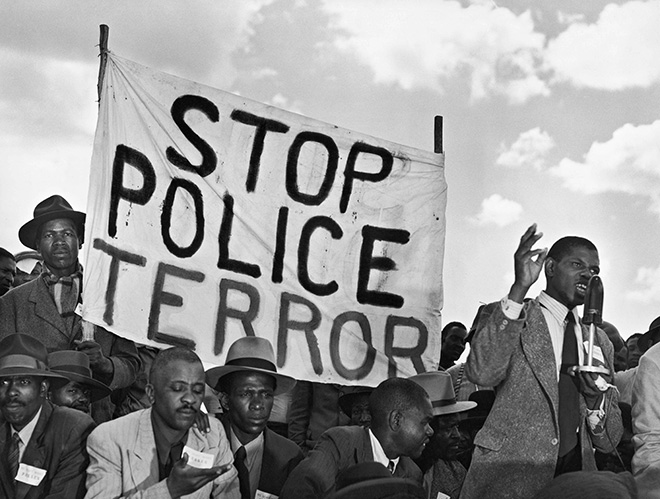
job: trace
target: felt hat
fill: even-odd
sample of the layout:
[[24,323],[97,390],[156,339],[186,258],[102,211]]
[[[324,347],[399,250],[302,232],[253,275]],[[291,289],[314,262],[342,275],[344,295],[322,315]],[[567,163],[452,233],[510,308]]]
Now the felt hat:
[[430,397],[434,416],[457,413],[469,410],[477,406],[476,402],[465,401],[457,402],[453,386],[451,375],[445,371],[432,371],[413,376],[408,378],[424,388]]
[[338,402],[340,408],[344,414],[350,418],[352,415],[352,407],[357,399],[363,396],[369,397],[369,396],[374,389],[370,387],[361,386],[357,387],[352,387],[344,393],[339,397]]
[[292,389],[296,383],[295,379],[277,372],[273,347],[267,339],[254,336],[248,336],[237,339],[229,348],[224,366],[215,367],[206,371],[206,382],[211,388],[218,389],[218,383],[225,376],[234,372],[256,372],[268,374],[276,379],[276,387],[274,394],[279,395]]
[[84,232],[85,214],[74,210],[68,202],[60,195],[54,195],[38,203],[33,212],[33,219],[24,224],[19,230],[19,239],[21,243],[30,248],[35,250],[39,250],[36,240],[39,229],[45,222],[56,219],[71,219],[77,228],[79,242],[82,242]]
[[348,467],[338,475],[336,483],[336,492],[329,497],[333,499],[383,499],[388,498],[425,499],[426,495],[424,489],[414,481],[393,476],[384,465],[376,462],[363,462]]
[[63,378],[63,376],[49,370],[47,362],[48,360],[48,353],[46,347],[37,339],[29,335],[19,333],[15,333],[7,336],[0,340],[0,377],[21,376],[33,376],[53,378]]
[[644,333],[639,339],[637,345],[640,351],[645,352],[651,346],[656,343],[660,334],[660,316],[652,321],[647,332]]
[[111,390],[108,386],[92,377],[92,372],[90,368],[89,358],[85,353],[71,350],[63,350],[48,354],[48,361],[51,371],[65,377],[70,381],[76,382],[91,388],[91,401],[93,402],[110,395]]

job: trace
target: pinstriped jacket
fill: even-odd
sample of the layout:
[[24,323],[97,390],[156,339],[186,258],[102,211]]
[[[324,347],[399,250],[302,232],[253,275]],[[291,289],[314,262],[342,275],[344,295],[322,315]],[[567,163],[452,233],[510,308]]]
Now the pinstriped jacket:
[[[538,300],[526,302],[519,319],[511,320],[504,315],[499,302],[488,305],[482,312],[466,365],[466,375],[476,384],[496,387],[496,399],[485,425],[475,438],[475,448],[471,465],[462,490],[461,499],[512,498],[531,498],[553,478],[559,449],[558,404],[559,400],[556,364],[549,331]],[[595,471],[594,448],[610,453],[618,442],[623,432],[616,389],[609,388],[605,397],[605,430],[595,435],[586,424],[586,406],[584,398],[580,396],[580,412],[581,416],[580,439],[583,469]],[[597,330],[596,344],[601,347],[607,365],[613,373],[613,348],[604,331]],[[583,339],[587,341],[588,329],[582,324]]]

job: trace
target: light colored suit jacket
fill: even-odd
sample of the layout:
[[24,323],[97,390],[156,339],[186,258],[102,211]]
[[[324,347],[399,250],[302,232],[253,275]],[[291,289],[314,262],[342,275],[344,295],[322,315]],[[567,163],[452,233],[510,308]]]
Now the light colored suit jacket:
[[[374,460],[372,447],[368,430],[358,426],[341,426],[332,428],[323,433],[316,446],[302,462],[292,471],[281,492],[280,499],[318,499],[325,498],[335,490],[335,484],[338,474],[350,466],[364,462],[370,462]],[[401,456],[394,473],[396,477],[409,479],[422,486],[422,471],[409,457]]]
[[[165,480],[159,481],[158,459],[151,417],[151,409],[145,409],[99,425],[89,436],[87,446],[90,458],[90,464],[87,471],[87,492],[86,499],[97,498],[114,498],[157,499],[170,497]],[[209,420],[211,431],[204,435],[194,427],[190,429],[186,445],[201,452],[215,455],[214,467],[234,462],[229,443],[220,422],[212,418]],[[183,497],[194,499],[222,498],[239,499],[240,495],[236,469],[232,467],[229,471],[193,493]]]
[[[489,304],[482,312],[466,365],[466,375],[475,384],[495,387],[496,397],[493,407],[482,429],[476,436],[474,454],[461,494],[461,499],[512,498],[530,498],[552,480],[558,457],[559,443],[558,408],[559,398],[556,364],[549,331],[538,300],[526,302],[519,319],[509,320],[504,314],[499,303]],[[586,406],[584,398],[580,396],[582,469],[595,470],[594,447],[604,452],[611,452],[619,442],[623,431],[616,390],[610,387],[605,394],[605,429],[598,434],[591,431],[586,422]],[[613,348],[604,331],[598,330],[595,342],[602,350],[607,365],[613,373]],[[582,325],[583,340],[587,341],[588,329]]]
[[633,385],[632,397],[633,439],[635,451],[632,461],[632,468],[637,484],[640,499],[650,499],[660,498],[660,343],[652,347],[641,357]]

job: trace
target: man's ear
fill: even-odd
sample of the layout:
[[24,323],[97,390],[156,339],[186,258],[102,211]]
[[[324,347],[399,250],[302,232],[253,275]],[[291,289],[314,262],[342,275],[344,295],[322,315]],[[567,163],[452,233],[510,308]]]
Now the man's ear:
[[46,379],[43,379],[40,384],[40,389],[39,393],[40,397],[44,399],[48,399],[49,390],[50,386],[50,382]]
[[545,261],[545,273],[546,277],[550,277],[554,276],[556,264],[557,264],[555,260],[552,258],[547,257]]
[[224,412],[229,412],[229,398],[227,393],[220,391],[218,395],[219,401]]
[[145,392],[151,404],[153,405],[155,401],[155,394],[153,385],[149,382],[145,387]]
[[390,429],[394,432],[398,432],[398,431],[402,424],[403,416],[402,412],[398,410],[394,410],[389,413],[388,418],[388,424]]

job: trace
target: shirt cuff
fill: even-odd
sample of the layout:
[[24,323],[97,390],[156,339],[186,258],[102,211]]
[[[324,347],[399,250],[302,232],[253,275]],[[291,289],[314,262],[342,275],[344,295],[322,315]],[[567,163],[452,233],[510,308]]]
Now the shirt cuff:
[[524,305],[511,300],[507,297],[503,298],[500,302],[502,310],[504,314],[508,319],[515,320],[519,318]]
[[603,394],[599,408],[593,410],[587,409],[587,422],[590,428],[595,435],[601,433],[604,429],[603,421],[605,417],[604,405],[605,401],[605,397]]

